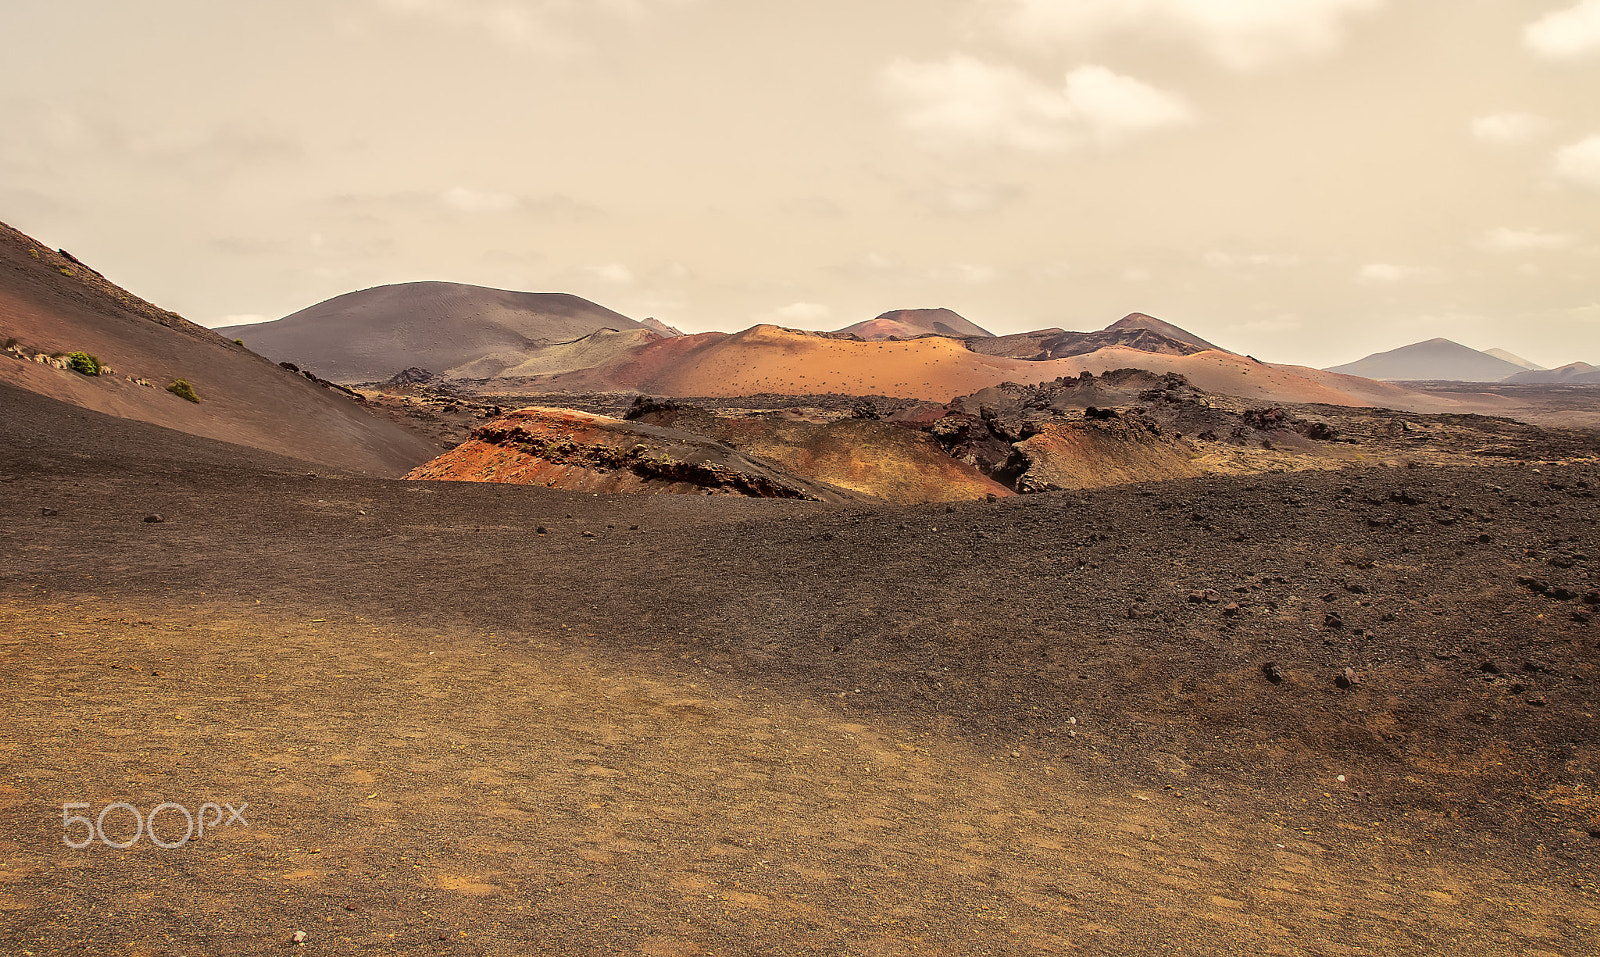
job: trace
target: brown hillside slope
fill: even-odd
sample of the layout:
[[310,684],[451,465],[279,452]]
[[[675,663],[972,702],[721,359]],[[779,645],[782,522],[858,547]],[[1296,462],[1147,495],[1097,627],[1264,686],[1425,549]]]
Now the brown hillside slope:
[[[79,262],[51,250],[6,225],[0,223],[0,340],[17,339],[17,350],[28,355],[81,351],[96,355],[116,374],[89,377],[7,354],[0,355],[0,381],[87,409],[342,469],[395,477],[434,453],[428,442],[392,423],[375,418],[352,399],[284,369],[217,334],[129,294]],[[191,382],[202,401],[196,405],[164,390],[179,377]]]

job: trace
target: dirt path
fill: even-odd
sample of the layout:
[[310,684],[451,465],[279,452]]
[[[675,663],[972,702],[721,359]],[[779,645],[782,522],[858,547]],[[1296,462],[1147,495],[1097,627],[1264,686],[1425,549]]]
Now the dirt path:
[[[70,601],[0,603],[6,753],[0,797],[0,910],[8,953],[284,953],[296,928],[312,936],[304,952],[749,954],[1082,953],[1578,953],[1597,938],[1592,889],[1564,887],[1484,858],[1466,861],[1407,838],[1405,822],[1381,822],[1329,793],[1330,831],[1296,827],[1212,788],[1127,789],[1022,755],[985,753],[926,729],[850,719],[824,706],[641,673],[561,651],[558,637],[533,631],[523,653],[509,653],[484,634],[419,631],[342,615],[319,622],[226,603],[172,606],[83,597]],[[60,804],[79,800],[97,810],[119,799],[147,811],[162,801],[248,803],[248,826],[226,826],[177,850],[64,847]]]

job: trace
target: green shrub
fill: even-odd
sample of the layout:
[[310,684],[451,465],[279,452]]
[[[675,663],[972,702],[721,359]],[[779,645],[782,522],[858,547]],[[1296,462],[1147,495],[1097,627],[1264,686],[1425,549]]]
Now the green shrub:
[[197,403],[201,401],[193,387],[187,380],[178,378],[166,387],[166,391],[192,402]]
[[75,273],[70,267],[63,265],[57,267],[57,271],[61,273],[63,276],[70,277],[75,276]]
[[245,345],[243,340],[237,338],[233,340],[235,344],[242,347]]
[[70,353],[65,357],[69,368],[86,376],[96,376],[100,374],[101,364],[97,357],[80,351]]

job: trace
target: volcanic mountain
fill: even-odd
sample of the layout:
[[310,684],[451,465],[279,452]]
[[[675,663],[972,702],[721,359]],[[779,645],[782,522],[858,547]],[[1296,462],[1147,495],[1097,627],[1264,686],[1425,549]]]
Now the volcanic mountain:
[[1435,338],[1386,352],[1370,355],[1354,362],[1332,367],[1326,371],[1381,380],[1496,382],[1527,371],[1524,367],[1444,338]]
[[1600,384],[1600,367],[1579,361],[1550,370],[1538,369],[1519,373],[1504,380],[1507,384]]
[[1098,332],[1073,332],[1055,328],[986,339],[970,338],[966,340],[967,347],[976,353],[1032,360],[1058,359],[1090,354],[1104,348],[1119,347],[1154,354],[1183,356],[1208,351],[1188,338],[1174,338],[1151,329],[1139,327],[1111,327]]
[[992,334],[947,308],[898,309],[886,312],[873,319],[857,323],[838,330],[838,334],[856,335],[865,340],[905,339],[928,335],[935,335],[958,338],[973,337],[992,337]]
[[[277,360],[299,363],[332,380],[347,383],[382,380],[403,369],[420,366],[449,377],[488,378],[528,362],[549,347],[567,345],[604,329],[662,335],[627,317],[582,298],[570,294],[516,292],[448,282],[415,282],[364,289],[328,299],[279,320],[218,329],[227,338],[242,338],[250,347]],[[611,342],[624,348],[638,343],[637,338]]]
[[768,393],[795,395],[887,395],[941,402],[1004,382],[1037,383],[1088,371],[1097,374],[1116,369],[1139,368],[1159,374],[1175,372],[1208,391],[1267,401],[1417,409],[1457,408],[1460,403],[1365,379],[1302,367],[1268,364],[1217,349],[1185,355],[1151,353],[1120,346],[1104,347],[1083,355],[1039,361],[981,354],[966,347],[969,341],[934,336],[902,341],[866,342],[760,324],[736,334],[707,333],[657,341],[598,366],[524,382],[533,389],[581,392],[635,391],[668,396],[724,397]]
[[1223,352],[1229,351],[1207,341],[1175,325],[1142,313],[1135,312],[1128,315],[1106,327],[1103,331],[1107,333],[1120,332],[1124,333],[1135,330],[1143,330],[1154,333],[1164,338],[1186,344],[1196,351],[1204,351],[1213,350]]
[[[0,360],[0,383],[86,409],[342,469],[396,477],[435,452],[423,438],[368,413],[355,398],[285,369],[219,335],[128,293],[66,252],[55,251],[0,223],[0,336],[8,345]],[[50,357],[75,352],[93,355],[103,364],[100,375],[85,375]],[[188,401],[165,388],[179,378],[190,383],[198,402]]]
[[1542,371],[1545,367],[1541,366],[1504,349],[1498,348],[1493,348],[1482,351],[1487,355],[1502,359],[1527,370],[1537,370]]

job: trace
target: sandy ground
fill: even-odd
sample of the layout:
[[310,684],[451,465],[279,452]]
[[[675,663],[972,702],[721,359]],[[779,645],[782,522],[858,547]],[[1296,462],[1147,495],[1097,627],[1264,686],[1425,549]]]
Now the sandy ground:
[[[1586,954],[1600,945],[1595,689],[1599,634],[1581,594],[1594,588],[1597,471],[1592,465],[1393,470],[1204,480],[952,506],[840,506],[688,497],[601,497],[521,487],[401,482],[346,476],[76,411],[67,443],[56,407],[42,401],[6,410],[0,465],[0,951],[19,954],[1038,954]],[[61,805],[248,803],[245,819],[176,848],[65,847]],[[1531,575],[1572,598],[1535,593],[1517,578]],[[133,822],[114,813],[106,830],[123,839]]]

